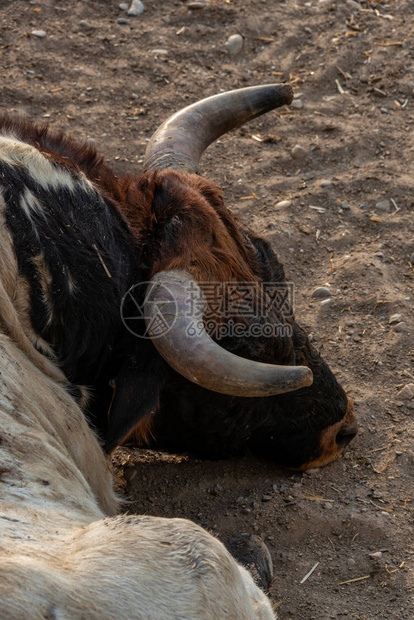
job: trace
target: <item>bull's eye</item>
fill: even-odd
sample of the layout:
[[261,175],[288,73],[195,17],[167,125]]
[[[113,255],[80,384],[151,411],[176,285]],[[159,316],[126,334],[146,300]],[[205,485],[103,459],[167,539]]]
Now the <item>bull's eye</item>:
[[213,244],[214,239],[212,234],[207,234],[203,239],[203,243],[208,244],[206,245],[212,246]]
[[356,424],[351,424],[353,425],[346,426],[340,429],[336,437],[336,443],[340,449],[344,449],[352,440],[357,435],[358,429]]

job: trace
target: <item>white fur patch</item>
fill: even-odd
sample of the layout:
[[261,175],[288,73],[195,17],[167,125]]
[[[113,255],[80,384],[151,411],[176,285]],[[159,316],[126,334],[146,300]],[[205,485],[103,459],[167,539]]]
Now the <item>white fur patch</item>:
[[74,189],[74,181],[69,173],[54,166],[49,159],[48,155],[42,153],[36,148],[17,139],[16,137],[0,135],[0,159],[5,163],[13,166],[20,165],[24,166],[32,178],[39,184],[46,189],[56,189],[63,186],[71,191]]
[[39,201],[29,189],[26,187],[20,200],[20,205],[22,209],[25,213],[29,220],[32,221],[32,212],[39,214],[44,214],[42,206]]

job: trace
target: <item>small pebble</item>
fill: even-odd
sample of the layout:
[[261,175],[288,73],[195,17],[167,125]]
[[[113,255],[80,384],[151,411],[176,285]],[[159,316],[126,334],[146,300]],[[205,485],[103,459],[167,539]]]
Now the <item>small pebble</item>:
[[119,8],[124,11],[127,11],[129,8],[129,4],[127,3],[121,3],[120,5],[119,3]]
[[127,14],[130,16],[141,16],[144,11],[144,4],[139,0],[132,0],[131,5],[129,9]]
[[214,486],[210,491],[211,494],[216,496],[217,495],[221,493],[224,490],[223,487],[219,484],[218,483],[214,485]]
[[356,10],[359,10],[359,12],[362,8],[361,4],[360,4],[354,0],[347,0],[347,5]]
[[409,258],[411,264],[414,265],[414,253],[413,253],[410,258],[410,260]]
[[332,185],[332,182],[329,180],[323,180],[320,185],[323,188],[328,187]]
[[328,502],[325,502],[323,505],[325,509],[329,510],[333,509],[333,507],[332,503]]
[[160,48],[156,48],[156,49],[151,50],[151,54],[158,56],[164,56],[168,55],[168,50]]
[[322,300],[320,303],[321,306],[326,306],[332,303],[332,299],[331,298],[327,298],[329,299]]
[[359,208],[362,210],[369,210],[369,209],[368,205],[364,204],[362,204]]
[[262,502],[267,502],[271,501],[272,497],[270,495],[266,495],[266,494],[262,496]]
[[224,46],[227,51],[229,55],[234,56],[241,52],[244,43],[243,38],[240,34],[235,34],[230,36]]
[[328,288],[324,287],[318,287],[312,292],[311,297],[314,299],[318,299],[323,300],[332,297],[332,293]]
[[414,384],[410,383],[405,386],[397,395],[397,399],[402,400],[410,400],[414,398]]
[[391,316],[389,320],[389,324],[392,325],[399,323],[402,319],[402,315],[400,314],[395,314]]
[[369,554],[369,557],[375,560],[381,559],[382,557],[382,552],[380,551],[379,551]]
[[388,109],[384,107],[381,107],[380,110],[380,112],[384,114],[388,114]]
[[35,30],[31,32],[32,35],[39,38],[45,38],[46,36],[46,32],[42,30]]
[[292,201],[288,200],[283,200],[277,203],[276,202],[275,208],[281,209],[290,207],[292,203]]
[[303,103],[301,99],[294,99],[291,104],[291,108],[292,107],[296,109],[302,109],[303,107]]
[[348,566],[354,566],[356,562],[355,561],[353,558],[347,558],[346,562]]
[[378,210],[382,211],[389,212],[391,207],[391,204],[389,200],[385,200],[377,203],[376,202],[375,208]]
[[83,21],[80,21],[79,25],[84,28],[88,28],[89,26],[88,22],[85,20],[81,20]]
[[124,25],[128,24],[128,22],[126,18],[120,18],[117,20],[119,25]]
[[206,5],[207,7],[207,3],[202,1],[193,1],[195,2],[190,2],[187,4],[187,8],[192,10],[196,10],[204,8]]
[[348,201],[343,201],[341,204],[341,208],[344,210],[348,210],[350,209]]
[[374,92],[372,93],[378,97],[387,97],[387,93],[384,91],[378,88],[374,88],[372,92]]
[[291,155],[293,159],[301,159],[307,156],[307,151],[303,147],[299,145],[295,145],[291,151]]
[[400,333],[407,332],[408,329],[406,323],[404,322],[400,322],[395,325],[393,329],[394,329],[395,332]]

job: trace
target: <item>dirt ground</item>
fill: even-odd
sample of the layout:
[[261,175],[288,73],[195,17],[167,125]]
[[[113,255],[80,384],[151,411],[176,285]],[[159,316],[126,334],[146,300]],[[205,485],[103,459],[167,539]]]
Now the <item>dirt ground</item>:
[[[357,620],[414,619],[414,535],[413,501],[414,453],[414,400],[400,400],[397,393],[414,379],[414,271],[409,258],[414,262],[413,126],[414,122],[414,3],[410,0],[391,0],[387,3],[322,0],[280,2],[276,0],[212,0],[203,4],[170,0],[144,0],[145,10],[140,17],[128,17],[115,1],[0,1],[0,109],[25,114],[94,141],[118,171],[139,173],[146,142],[161,120],[178,109],[205,96],[236,87],[290,80],[296,92],[296,107],[276,111],[223,138],[202,158],[202,173],[223,188],[228,205],[254,229],[268,238],[283,260],[296,292],[295,312],[356,403],[361,431],[344,457],[320,471],[293,475],[268,463],[250,459],[212,462],[142,450],[118,449],[114,459],[120,489],[127,495],[131,512],[192,518],[223,540],[237,531],[261,534],[272,552],[275,576],[270,595],[283,620],[347,618]],[[330,304],[322,305],[310,296],[315,287],[327,285],[335,293]],[[245,40],[238,55],[227,54],[226,38],[239,32]],[[400,314],[398,329],[389,319]],[[44,29],[44,39],[30,33]],[[300,582],[316,566],[306,581]]]

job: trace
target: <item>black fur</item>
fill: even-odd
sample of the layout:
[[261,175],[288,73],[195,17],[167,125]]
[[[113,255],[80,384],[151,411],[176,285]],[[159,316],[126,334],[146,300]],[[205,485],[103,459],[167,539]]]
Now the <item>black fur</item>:
[[[92,386],[107,358],[111,356],[122,329],[119,309],[123,293],[136,279],[134,240],[116,207],[96,189],[86,189],[74,178],[75,190],[70,192],[65,186],[43,188],[27,171],[0,162],[0,178],[8,180],[2,192],[5,203],[5,221],[12,235],[20,274],[30,283],[31,322],[35,332],[51,345],[69,381]],[[40,256],[52,279],[49,292],[52,314],[44,296],[39,271],[33,259]],[[29,218],[20,204],[25,190],[29,190],[39,204],[39,213],[32,209]]]

